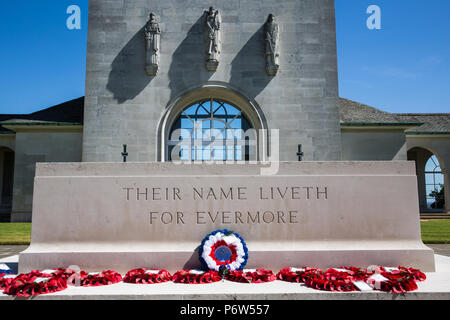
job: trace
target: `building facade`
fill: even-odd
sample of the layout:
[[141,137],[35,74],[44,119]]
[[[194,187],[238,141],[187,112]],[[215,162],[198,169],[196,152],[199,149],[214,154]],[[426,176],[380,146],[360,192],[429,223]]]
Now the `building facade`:
[[[427,210],[427,178],[425,167],[432,154],[436,156],[445,187],[444,198],[448,200],[448,168],[450,164],[450,114],[435,115],[391,114],[348,100],[338,98],[338,84],[334,0],[310,0],[254,1],[246,0],[212,1],[196,0],[120,1],[90,0],[86,85],[86,96],[30,115],[1,115],[0,156],[3,220],[30,221],[31,214],[34,168],[36,162],[122,162],[123,145],[127,145],[128,162],[172,161],[173,138],[178,129],[194,132],[191,122],[200,123],[207,129],[222,131],[255,129],[257,145],[256,160],[263,160],[272,155],[272,141],[278,140],[279,161],[303,161],[376,160],[416,160],[422,210]],[[200,153],[190,147],[179,152],[183,159],[206,160],[204,151],[209,149],[203,145]],[[237,149],[233,145],[233,159],[247,160],[247,148]],[[214,153],[217,159],[230,160],[226,147]],[[271,130],[278,130],[275,137]]]

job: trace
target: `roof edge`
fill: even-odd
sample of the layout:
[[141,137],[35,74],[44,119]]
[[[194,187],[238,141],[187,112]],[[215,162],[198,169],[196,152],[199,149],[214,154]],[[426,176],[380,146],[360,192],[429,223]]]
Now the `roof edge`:
[[433,136],[442,135],[450,135],[450,131],[440,131],[442,132],[436,131],[428,131],[430,132],[424,131],[412,131],[410,132],[408,131],[404,133],[407,135],[412,135],[416,136],[421,135],[429,135]]
[[8,120],[1,122],[0,123],[1,126],[13,126],[18,127],[22,126],[26,127],[33,126],[78,126],[83,125],[83,123],[77,122],[64,122],[44,121],[38,121],[28,120],[24,121],[21,119],[17,119],[23,121],[14,121]]
[[340,122],[341,126],[356,127],[364,126],[365,127],[375,126],[380,127],[386,126],[387,127],[404,127],[406,128],[411,127],[415,127],[420,126],[424,124],[424,122]]

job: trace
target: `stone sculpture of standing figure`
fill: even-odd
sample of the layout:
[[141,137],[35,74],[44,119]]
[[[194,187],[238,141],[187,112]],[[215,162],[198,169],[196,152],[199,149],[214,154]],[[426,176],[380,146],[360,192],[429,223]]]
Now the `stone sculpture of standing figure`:
[[146,71],[149,76],[156,76],[158,72],[159,68],[160,56],[160,43],[161,31],[159,23],[159,18],[154,13],[150,13],[149,20],[145,28],[146,52]]
[[276,76],[279,68],[279,27],[275,20],[274,14],[270,14],[264,28],[265,36],[265,45],[266,67],[266,71],[269,76]]
[[217,70],[219,64],[221,49],[221,16],[218,10],[216,10],[211,6],[207,12],[206,10],[206,23],[207,51],[206,66],[208,71],[213,72]]

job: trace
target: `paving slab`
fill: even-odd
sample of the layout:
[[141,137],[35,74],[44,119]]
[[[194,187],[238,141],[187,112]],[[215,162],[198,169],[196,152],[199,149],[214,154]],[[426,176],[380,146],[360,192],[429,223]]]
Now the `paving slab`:
[[28,248],[28,245],[1,245],[0,248],[0,259],[3,258],[12,256],[17,255],[21,252]]
[[427,246],[433,249],[435,253],[443,256],[446,256],[450,257],[450,244],[427,244]]

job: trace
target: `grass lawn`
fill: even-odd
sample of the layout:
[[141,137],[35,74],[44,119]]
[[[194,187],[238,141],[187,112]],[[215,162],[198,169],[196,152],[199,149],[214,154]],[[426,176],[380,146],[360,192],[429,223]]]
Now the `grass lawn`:
[[31,223],[0,223],[0,245],[27,245],[30,243],[31,231]]
[[422,234],[422,238],[424,243],[433,244],[450,244],[450,220],[430,220],[426,221],[421,221]]
[[[31,223],[0,223],[0,245],[26,245],[30,243]],[[450,220],[429,220],[427,221],[421,221],[422,237],[424,243],[433,244],[441,244],[445,243],[450,244]]]

